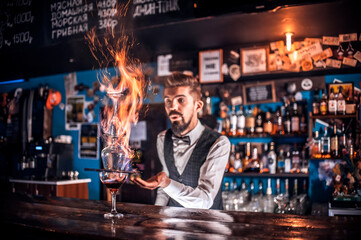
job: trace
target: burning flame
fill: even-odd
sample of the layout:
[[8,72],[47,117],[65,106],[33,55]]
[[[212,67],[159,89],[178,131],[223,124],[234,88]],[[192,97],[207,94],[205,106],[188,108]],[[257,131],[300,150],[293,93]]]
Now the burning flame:
[[[130,155],[131,151],[129,145],[129,140],[131,129],[131,123],[136,124],[138,120],[139,114],[143,104],[144,93],[146,88],[145,80],[139,60],[129,57],[128,53],[134,43],[130,37],[125,34],[124,27],[120,26],[121,30],[119,36],[114,33],[114,26],[108,28],[100,39],[96,34],[96,30],[94,27],[85,37],[88,42],[92,54],[98,63],[100,68],[104,69],[98,76],[98,80],[102,88],[106,91],[107,95],[114,104],[106,104],[104,110],[101,125],[107,145],[113,144],[112,142],[115,138],[126,154]],[[118,17],[125,16],[130,0],[126,4],[116,7],[115,11]],[[116,72],[116,76],[112,77],[108,71],[108,67],[114,65]]]

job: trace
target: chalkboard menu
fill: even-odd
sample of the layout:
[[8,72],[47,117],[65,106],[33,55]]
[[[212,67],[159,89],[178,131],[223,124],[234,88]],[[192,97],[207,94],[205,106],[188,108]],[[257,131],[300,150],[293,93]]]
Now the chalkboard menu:
[[25,47],[47,47],[62,42],[75,39],[84,39],[85,34],[95,27],[97,34],[101,34],[110,29],[115,34],[124,31],[132,30],[134,26],[139,27],[169,22],[187,18],[194,17],[194,12],[193,1],[181,0],[131,0],[127,1],[119,0],[4,0],[0,0],[0,51],[11,48],[19,50]]
[[245,104],[247,105],[252,104],[257,104],[262,103],[275,102],[275,91],[274,82],[272,81],[270,82],[265,82],[254,84],[248,84],[243,86],[244,105]]
[[2,0],[0,3],[0,50],[20,49],[25,47],[29,47],[38,46],[43,43],[42,32],[40,27],[42,22],[41,13],[42,5],[42,1],[24,0],[19,0],[15,1],[9,0],[6,1]]
[[152,25],[160,24],[164,24],[168,22],[177,21],[181,20],[195,17],[195,12],[194,8],[193,1],[185,0],[132,0],[132,8],[131,13],[135,27],[142,27]]

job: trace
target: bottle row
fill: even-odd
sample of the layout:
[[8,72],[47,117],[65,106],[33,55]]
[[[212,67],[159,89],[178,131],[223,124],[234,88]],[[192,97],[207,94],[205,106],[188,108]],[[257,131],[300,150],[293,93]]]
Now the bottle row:
[[328,127],[321,128],[317,131],[315,131],[310,148],[312,158],[341,158],[346,155],[350,155],[351,158],[354,158],[356,153],[355,148],[353,135],[351,131],[345,131],[345,127],[344,123],[341,124],[341,128],[339,130],[336,122],[333,122],[333,128],[332,133],[329,133]]
[[226,172],[235,173],[247,172],[268,173],[272,174],[279,173],[308,173],[308,160],[306,153],[305,146],[299,146],[295,143],[293,146],[287,145],[280,145],[276,151],[274,142],[269,143],[264,143],[262,147],[260,144],[247,142],[246,144],[238,143],[237,146],[233,144],[231,146],[231,150],[228,164],[227,165]]
[[[307,122],[305,106],[298,103],[294,98],[290,100],[285,98],[282,106],[279,106],[275,112],[271,112],[271,110],[264,111],[258,106],[245,106],[232,104],[230,110],[225,101],[221,101],[219,105],[219,112],[218,116],[220,119],[221,124],[219,124],[218,131],[225,135],[233,137],[251,135],[275,135],[294,134],[307,133]],[[201,118],[206,115],[215,114],[212,108],[212,99],[206,91],[206,97],[204,100],[204,106],[199,116]]]
[[258,186],[258,192],[255,192],[255,187],[253,181],[250,182],[250,189],[248,190],[245,182],[243,181],[240,188],[239,188],[235,179],[231,183],[225,181],[224,186],[225,191],[222,192],[223,208],[227,210],[255,212],[282,213],[291,214],[305,215],[309,207],[309,203],[307,195],[307,183],[305,179],[303,182],[303,188],[301,192],[298,191],[298,179],[294,179],[293,190],[292,197],[289,191],[289,180],[285,178],[285,191],[281,194],[280,179],[277,179],[276,193],[272,192],[271,181],[270,177],[267,182],[267,187],[266,194],[264,194],[262,181],[259,181]]
[[326,94],[325,90],[317,90],[313,92],[314,97],[313,98],[313,115],[326,115],[328,114],[333,115],[337,115],[356,114],[357,107],[360,103],[361,93],[355,92],[350,88],[347,90],[340,86],[337,88],[330,88],[328,95]]

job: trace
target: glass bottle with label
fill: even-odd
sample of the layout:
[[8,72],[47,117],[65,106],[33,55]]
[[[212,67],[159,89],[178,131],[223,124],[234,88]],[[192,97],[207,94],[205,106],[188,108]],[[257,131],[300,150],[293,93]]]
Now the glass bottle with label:
[[263,127],[263,121],[262,110],[258,107],[256,118],[255,122],[256,124],[255,130],[256,134],[262,134],[264,130]]
[[233,143],[231,146],[231,149],[229,157],[229,172],[235,172],[235,167],[234,167],[236,155],[235,149],[235,145]]
[[286,173],[290,173],[291,171],[291,158],[290,151],[287,151],[286,154],[285,161],[284,159],[285,165],[284,172]]
[[320,111],[321,115],[326,115],[328,111],[327,97],[324,91],[322,91],[322,96],[320,106]]
[[285,111],[284,126],[284,130],[285,134],[290,134],[292,129],[291,128],[291,118],[289,108],[287,107]]
[[235,105],[232,105],[232,109],[229,117],[230,119],[230,130],[228,134],[230,136],[236,136],[237,130],[237,116],[235,110]]
[[207,92],[206,90],[205,95],[205,105],[203,113],[204,111],[204,115],[212,115],[213,111],[212,110],[212,101],[208,90]]
[[270,135],[273,133],[273,125],[271,117],[271,115],[270,111],[267,111],[266,114],[266,118],[263,124],[263,128],[264,132]]
[[346,113],[346,103],[345,99],[343,95],[343,89],[340,85],[339,90],[339,91],[337,99],[337,110],[338,114],[345,115]]
[[251,143],[249,142],[247,142],[245,148],[246,148],[245,151],[245,157],[243,158],[243,162],[242,164],[245,171],[246,167],[248,164],[251,158]]
[[321,154],[321,140],[319,135],[319,131],[315,131],[314,133],[313,142],[312,140],[311,155],[314,157],[319,157],[319,154]]
[[341,154],[345,151],[343,150],[347,150],[347,136],[345,130],[344,123],[342,123],[341,130],[340,140],[339,144],[340,148],[340,154]]
[[277,160],[277,156],[275,152],[275,149],[274,142],[271,142],[270,145],[270,151],[268,153],[268,165],[267,163],[270,172],[271,174],[275,174],[276,172]]
[[264,173],[268,173],[269,172],[268,161],[268,145],[269,144],[265,143],[263,145],[263,150],[261,155],[260,162],[262,162],[262,167],[260,168],[260,172]]
[[247,132],[249,135],[253,135],[255,132],[255,117],[253,113],[254,112],[253,110],[249,108],[248,111],[246,118],[246,126]]
[[245,119],[246,119],[245,115],[243,111],[243,107],[241,104],[240,107],[238,111],[237,112],[237,136],[244,136],[246,134],[245,127]]
[[294,102],[293,105],[293,113],[291,119],[291,129],[292,133],[299,133],[300,131],[300,118],[298,112],[298,106],[296,102]]
[[299,173],[301,169],[301,167],[300,156],[299,151],[296,144],[295,144],[292,152],[291,167],[291,172],[294,173]]
[[332,114],[336,115],[337,113],[337,101],[335,97],[334,89],[332,88],[331,87],[328,101],[328,111],[331,115]]
[[339,156],[339,137],[337,133],[337,127],[336,123],[334,123],[333,128],[333,133],[330,140],[331,144],[330,148],[331,152],[331,156],[334,158],[340,157]]
[[319,92],[316,90],[315,89],[313,103],[312,107],[313,105],[313,109],[312,111],[313,115],[317,115],[320,114],[320,105]]
[[324,134],[321,138],[321,154],[329,154],[330,152],[330,138],[328,134],[327,127],[325,127],[324,130]]
[[279,135],[283,135],[284,134],[283,119],[281,112],[281,111],[279,108],[276,112],[274,128],[275,130],[275,134]]
[[346,114],[355,114],[356,110],[356,104],[352,95],[352,89],[350,88],[348,92],[348,95],[346,99]]
[[277,172],[280,173],[284,173],[285,171],[285,165],[284,150],[282,149],[280,149],[277,159]]

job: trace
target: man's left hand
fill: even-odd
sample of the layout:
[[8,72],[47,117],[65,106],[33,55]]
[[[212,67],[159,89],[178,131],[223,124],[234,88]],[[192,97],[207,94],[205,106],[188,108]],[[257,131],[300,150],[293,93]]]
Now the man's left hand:
[[160,187],[164,188],[168,186],[170,183],[170,179],[166,176],[165,172],[159,172],[159,173],[152,177],[147,180],[144,180],[139,177],[132,177],[129,179],[139,186],[143,188],[152,190],[157,188]]

